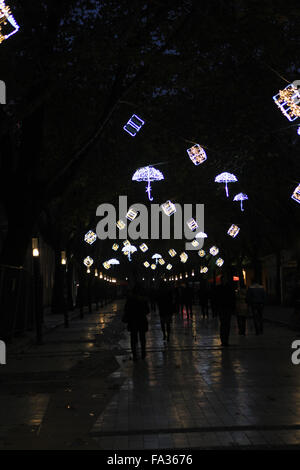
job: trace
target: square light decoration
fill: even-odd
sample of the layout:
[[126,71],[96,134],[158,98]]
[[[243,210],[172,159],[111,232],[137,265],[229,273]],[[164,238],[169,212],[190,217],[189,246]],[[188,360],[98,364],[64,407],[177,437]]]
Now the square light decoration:
[[300,183],[295,189],[291,197],[294,200],[299,203],[300,203]]
[[105,269],[110,269],[111,265],[107,262],[104,262],[103,265]]
[[176,208],[175,204],[174,204],[169,200],[168,200],[161,206],[164,212],[167,216],[171,216],[172,215],[176,212]]
[[154,270],[156,269],[156,264],[151,264],[151,269]]
[[208,272],[208,268],[205,266],[201,268],[200,271],[201,274],[204,274]]
[[193,231],[197,229],[198,227],[198,225],[196,221],[192,218],[188,220],[187,223],[187,224],[190,229],[191,230]]
[[89,267],[93,265],[92,264],[94,263],[94,260],[89,256],[87,256],[84,260],[83,262],[85,266]]
[[148,250],[148,246],[144,243],[142,244],[141,244],[139,248],[140,248],[142,252],[146,252]]
[[97,237],[96,233],[94,233],[91,229],[90,231],[86,233],[84,238],[85,242],[91,245],[96,241]]
[[143,125],[144,125],[144,121],[140,118],[137,115],[133,114],[126,124],[123,128],[123,129],[133,137],[138,133]]
[[180,259],[182,263],[185,263],[187,261],[188,257],[188,255],[184,252],[183,251],[180,255]]
[[188,149],[187,148],[187,152],[190,158],[195,165],[198,165],[202,163],[206,160],[207,160],[207,156],[205,151],[199,144],[195,144],[195,145]]
[[130,220],[130,221],[134,220],[137,216],[138,214],[138,210],[137,212],[134,208],[130,208],[127,213],[126,216],[126,218]]
[[234,238],[237,236],[240,230],[240,228],[236,225],[232,224],[227,233],[229,235]]
[[0,0],[0,44],[18,31],[20,28],[14,17],[11,12],[10,7],[6,5],[4,0]]
[[116,224],[117,226],[120,230],[124,229],[126,225],[125,224],[122,220],[118,220]]
[[177,253],[176,252],[174,249],[170,249],[168,252],[171,257],[175,257]]
[[166,269],[171,270],[172,269],[172,265],[170,264],[169,263],[166,267]]
[[146,261],[143,263],[146,268],[148,268],[150,265],[151,264],[147,261]]
[[118,250],[119,246],[118,244],[114,243],[112,247],[113,250],[116,251]]
[[213,256],[216,256],[219,252],[219,250],[216,246],[212,246],[214,247],[211,247],[209,251],[211,252],[209,253]]
[[202,249],[198,251],[198,255],[201,257],[204,257],[206,254],[206,252]]
[[165,260],[162,258],[161,257],[158,261],[160,265],[164,265],[165,264]]
[[289,121],[293,121],[299,117],[300,117],[300,90],[296,89],[298,88],[292,84],[290,84],[282,90],[280,90],[278,94],[272,97],[274,101],[279,108],[283,114]]
[[198,247],[199,246],[199,242],[197,240],[193,240],[191,243],[194,247]]

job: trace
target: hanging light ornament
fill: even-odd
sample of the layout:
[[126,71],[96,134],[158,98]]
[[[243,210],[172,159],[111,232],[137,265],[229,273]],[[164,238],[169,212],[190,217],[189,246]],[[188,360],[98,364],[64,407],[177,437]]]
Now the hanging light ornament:
[[157,265],[159,259],[163,257],[159,254],[157,253],[153,255],[152,258],[153,259],[155,259]]
[[128,121],[124,127],[123,128],[124,130],[134,137],[140,130],[143,125],[144,125],[144,121],[136,115],[134,114]]
[[278,94],[272,97],[276,104],[284,115],[289,121],[293,121],[299,117],[300,117],[300,91],[294,84],[290,84],[282,90],[280,90]]
[[147,261],[146,261],[143,263],[146,268],[148,268],[150,265],[151,264]]
[[201,268],[200,271],[201,274],[206,274],[208,271],[208,267],[205,266]]
[[113,258],[111,260],[110,258],[107,262],[108,264],[113,265],[119,265],[120,263],[117,259]]
[[114,243],[112,247],[113,250],[116,251],[118,250],[119,246],[118,244]]
[[232,224],[227,233],[229,235],[233,238],[235,238],[238,234],[240,230],[240,228],[236,225]]
[[139,212],[134,209],[135,208],[130,208],[127,213],[126,216],[126,218],[130,220],[131,221],[132,221],[137,217],[138,213]]
[[85,242],[91,245],[96,241],[97,237],[97,235],[91,230],[86,233],[84,238]]
[[194,247],[198,247],[199,245],[199,243],[196,239],[191,242],[191,243]]
[[216,246],[212,246],[214,247],[211,247],[209,251],[211,252],[209,253],[213,256],[216,256],[219,252],[219,250]]
[[195,235],[196,238],[200,238],[202,239],[207,238],[207,234],[204,232],[201,231],[199,232]]
[[164,265],[165,264],[165,260],[162,258],[161,257],[158,261],[160,265]]
[[4,0],[0,0],[0,44],[5,40],[6,40],[11,36],[15,34],[20,28],[14,17],[11,13],[10,7],[6,5]]
[[134,246],[130,244],[131,245],[126,245],[123,249],[122,247],[122,251],[127,257],[128,255],[128,260],[131,261],[131,254],[137,251],[137,248]]
[[141,244],[139,248],[140,248],[142,252],[146,252],[148,250],[148,246],[144,243],[142,244]]
[[91,267],[94,262],[94,260],[89,256],[87,256],[83,261],[84,265],[88,267]]
[[166,269],[171,270],[172,268],[172,264],[168,264],[166,267]]
[[176,252],[174,249],[170,249],[168,252],[171,257],[175,257],[177,253]]
[[224,264],[224,260],[222,258],[218,258],[216,261],[216,265],[219,267],[220,267]]
[[151,202],[154,199],[151,195],[151,183],[152,181],[156,181],[163,180],[164,178],[163,173],[151,166],[147,166],[145,167],[139,168],[134,174],[132,178],[133,181],[139,181],[137,182],[146,181],[148,184],[146,188],[146,192],[148,193],[148,197]]
[[187,152],[190,158],[195,165],[198,165],[204,162],[207,158],[205,150],[198,144],[195,144],[195,145],[188,149],[187,148]]
[[125,240],[123,243],[124,246],[127,247],[125,246],[130,246],[131,244],[129,240]]
[[229,197],[228,188],[228,183],[238,182],[236,181],[238,181],[235,175],[227,172],[223,172],[215,177],[215,182],[220,183],[225,183],[226,196]]
[[206,254],[206,252],[202,249],[198,251],[198,255],[201,257],[204,257]]
[[182,263],[185,263],[187,261],[188,257],[188,255],[184,252],[183,251],[180,255],[180,259]]
[[151,264],[151,269],[154,270],[156,269],[156,264]]
[[116,224],[119,229],[122,230],[124,229],[126,225],[125,224],[122,220],[118,220]]
[[294,200],[299,203],[300,203],[300,183],[295,189],[291,197]]
[[188,226],[190,229],[191,230],[193,231],[197,229],[198,227],[198,225],[196,221],[192,218],[190,219],[186,222]]
[[240,202],[241,211],[244,211],[243,205],[243,201],[246,200],[248,200],[248,198],[247,194],[243,193],[239,193],[235,196],[234,196],[233,200],[236,201],[240,201]]
[[109,268],[110,270],[111,265],[106,261],[104,262],[103,263],[104,268],[108,270]]
[[161,206],[164,212],[167,216],[171,216],[172,215],[176,212],[176,208],[175,204],[174,204],[169,200],[168,200]]

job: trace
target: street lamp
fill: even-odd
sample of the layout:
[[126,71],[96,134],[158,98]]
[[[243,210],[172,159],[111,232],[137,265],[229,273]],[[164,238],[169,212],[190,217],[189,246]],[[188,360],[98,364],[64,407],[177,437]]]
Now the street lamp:
[[67,261],[66,255],[66,251],[61,251],[61,265],[66,265]]
[[32,253],[33,257],[39,257],[38,239],[39,238],[32,238]]
[[36,338],[37,344],[42,344],[43,340],[43,333],[42,329],[43,319],[43,290],[42,279],[40,269],[39,247],[38,238],[34,237],[32,240],[33,272],[34,290],[35,319],[36,327]]

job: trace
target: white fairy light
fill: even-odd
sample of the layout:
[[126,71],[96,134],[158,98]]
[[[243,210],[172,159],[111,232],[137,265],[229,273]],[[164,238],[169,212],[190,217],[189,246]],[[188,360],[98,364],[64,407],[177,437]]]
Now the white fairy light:
[[96,241],[97,237],[96,233],[95,233],[91,230],[86,233],[84,238],[85,242],[91,245]]

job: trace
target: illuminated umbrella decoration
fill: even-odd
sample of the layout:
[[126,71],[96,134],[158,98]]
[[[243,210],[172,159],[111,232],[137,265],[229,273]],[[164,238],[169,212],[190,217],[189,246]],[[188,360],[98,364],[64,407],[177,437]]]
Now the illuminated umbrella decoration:
[[215,177],[215,182],[220,183],[225,183],[226,196],[229,197],[228,188],[227,184],[230,183],[236,182],[238,181],[235,175],[227,172],[223,172]]
[[107,262],[108,264],[113,265],[119,265],[120,263],[117,259],[113,258],[114,259],[109,259]]
[[122,247],[122,252],[128,256],[128,260],[131,261],[131,253],[133,253],[137,251],[137,248],[134,246],[132,245],[128,246],[128,245],[123,248]]
[[152,181],[156,181],[163,180],[164,178],[163,173],[151,166],[147,166],[145,167],[139,168],[134,174],[132,178],[133,181],[139,181],[137,182],[146,181],[148,184],[146,188],[146,192],[148,193],[148,197],[151,202],[154,199],[151,195],[151,183]]
[[204,239],[202,238],[207,238],[207,234],[205,232],[201,232],[201,231],[197,233],[195,237],[196,238],[200,238]]
[[152,259],[155,259],[156,260],[156,264],[158,264],[158,260],[162,258],[162,256],[161,255],[156,253],[156,255],[155,253],[152,257]]
[[236,201],[240,201],[241,209],[241,211],[244,211],[243,205],[243,201],[246,200],[248,200],[248,198],[247,194],[243,193],[238,193],[234,198],[233,200]]

